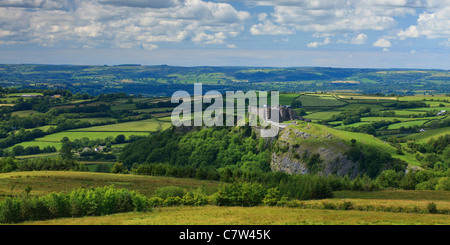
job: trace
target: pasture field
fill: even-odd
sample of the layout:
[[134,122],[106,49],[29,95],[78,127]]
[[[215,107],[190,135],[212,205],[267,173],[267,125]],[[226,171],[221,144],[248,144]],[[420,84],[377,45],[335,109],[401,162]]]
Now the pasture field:
[[414,121],[409,121],[393,124],[389,125],[388,128],[389,129],[400,129],[402,127],[408,127],[417,125],[418,126],[422,126],[427,122],[430,120],[412,120]]
[[134,121],[107,125],[88,127],[90,128],[83,128],[71,130],[67,132],[145,132],[156,131],[161,124],[162,129],[167,129],[172,125],[165,122],[161,122],[155,119],[148,119],[146,120]]
[[291,94],[281,93],[279,96],[279,103],[282,105],[291,105],[295,98],[296,98],[301,95],[300,94],[292,93]]
[[135,190],[149,197],[154,194],[154,191],[158,188],[166,186],[178,186],[189,191],[193,191],[199,188],[204,188],[207,194],[213,194],[217,189],[220,182],[181,178],[135,175],[114,174],[106,173],[80,172],[75,172],[69,171],[65,172],[59,171],[34,171],[30,172],[13,172],[0,174],[0,200],[12,194],[13,196],[22,195],[26,186],[32,187],[31,196],[42,196],[54,192],[66,192],[78,188],[82,188],[101,187],[109,185],[114,185],[118,188],[126,188],[130,190]]
[[424,113],[422,112],[417,111],[403,110],[388,110],[388,112],[395,112],[396,115],[402,116],[409,115],[407,116],[412,115],[419,115]]
[[171,111],[174,109],[170,107],[164,107],[162,108],[157,108],[141,109],[134,110],[132,111],[143,113],[155,113],[162,112]]
[[358,122],[356,123],[345,125],[342,124],[338,126],[336,126],[333,128],[340,129],[345,129],[347,127],[358,127],[364,125],[370,124],[372,122]]
[[12,112],[13,117],[14,116],[18,116],[22,117],[27,116],[34,114],[44,114],[37,111],[31,110],[24,110],[22,111],[18,111]]
[[305,117],[312,120],[325,120],[330,119],[333,115],[337,115],[341,113],[340,111],[324,111],[320,112],[315,112],[307,115],[303,117]]
[[425,112],[430,111],[436,111],[447,110],[448,113],[450,110],[450,106],[445,106],[447,107],[434,107],[418,108],[412,108],[407,110],[416,111],[421,111]]
[[77,120],[84,121],[91,123],[99,123],[111,121],[117,121],[116,119],[109,117],[99,117],[95,118],[81,118]]
[[[360,119],[362,120],[360,121],[364,122],[368,122],[385,121],[391,121],[395,120],[402,121],[413,121],[418,120],[423,118],[407,118],[391,117],[364,117]],[[422,119],[427,120],[432,119],[430,118],[424,118]]]
[[338,95],[336,96],[342,99],[353,100],[375,100],[379,101],[384,100],[394,101],[397,100],[397,97],[391,97],[377,96],[373,96],[355,95]]
[[346,102],[341,101],[330,95],[331,96],[323,96],[311,95],[307,94],[309,95],[303,95],[298,98],[302,103],[303,107],[337,107],[342,106],[346,104]]
[[443,128],[427,130],[426,132],[413,134],[406,136],[405,139],[413,139],[417,140],[418,143],[426,143],[432,138],[436,139],[440,136],[442,136],[446,134],[450,134],[450,127],[445,127]]
[[385,109],[382,105],[370,103],[363,103],[355,102],[357,103],[352,102],[349,104],[335,109],[339,111],[351,110],[355,110],[361,107],[370,107],[372,111],[377,111]]
[[[149,132],[143,132],[121,131],[107,132],[89,131],[65,131],[63,132],[47,135],[43,137],[35,139],[34,143],[35,142],[52,143],[57,143],[61,141],[63,137],[68,137],[71,141],[75,139],[81,139],[85,137],[89,138],[90,139],[104,139],[109,137],[113,137],[114,138],[118,135],[122,134],[126,136],[127,138],[132,135],[141,136],[147,136]],[[26,143],[28,142],[23,142]]]
[[42,149],[47,146],[53,146],[58,150],[60,150],[61,146],[61,142],[59,142],[62,138],[58,141],[49,142],[47,141],[41,141],[33,140],[35,141],[30,141],[19,143],[11,147],[5,149],[8,150],[12,150],[13,147],[20,145],[24,147],[25,148],[29,146],[39,146],[41,150]]
[[448,97],[444,95],[419,95],[415,96],[404,96],[398,97],[398,100],[401,101],[409,101],[426,100],[432,100],[430,99],[437,100],[449,100],[449,97]]
[[156,208],[153,212],[143,213],[126,213],[110,215],[98,217],[68,218],[52,220],[30,222],[22,223],[25,225],[409,225],[413,224],[418,225],[434,225],[439,224],[446,225],[450,224],[450,215],[427,214],[397,213],[370,211],[340,210],[305,209],[282,207],[268,207],[264,206],[254,207],[223,207],[213,206],[195,207],[183,206],[181,207],[174,207]]

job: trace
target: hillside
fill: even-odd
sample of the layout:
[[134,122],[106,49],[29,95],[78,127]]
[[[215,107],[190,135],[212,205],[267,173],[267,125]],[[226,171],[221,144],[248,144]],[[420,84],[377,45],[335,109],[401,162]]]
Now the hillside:
[[407,164],[394,158],[402,159],[413,158],[409,156],[400,156],[396,154],[396,148],[378,139],[371,135],[360,133],[341,131],[322,125],[300,121],[294,121],[290,126],[280,133],[279,138],[275,146],[275,152],[272,156],[271,165],[273,170],[284,171],[290,173],[319,173],[327,175],[334,174],[342,176],[347,175],[353,177],[365,173],[373,177],[377,175],[384,169],[389,169],[393,168],[399,170]]

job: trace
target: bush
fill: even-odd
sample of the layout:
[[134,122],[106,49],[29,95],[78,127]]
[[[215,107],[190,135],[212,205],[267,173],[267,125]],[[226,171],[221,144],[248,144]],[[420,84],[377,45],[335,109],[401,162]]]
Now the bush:
[[112,186],[107,186],[102,188],[86,189],[79,188],[68,193],[53,193],[43,197],[27,198],[7,198],[4,202],[0,203],[0,223],[15,223],[30,220],[43,220],[52,218],[69,217],[76,217],[102,215],[122,212],[139,211],[146,211],[150,210],[148,200],[140,194],[126,189],[117,189]]
[[180,187],[172,186],[165,186],[167,187],[162,187],[157,189],[155,192],[155,196],[160,198],[164,200],[170,197],[177,197],[182,198],[185,194],[186,193],[185,190]]
[[256,206],[262,204],[265,195],[265,191],[261,184],[255,183],[240,182],[236,182],[228,185],[221,185],[216,196],[216,200],[215,201],[217,205],[222,206],[220,205],[229,206]]
[[432,214],[434,214],[438,213],[437,207],[435,203],[431,202],[429,204],[428,202],[427,208],[428,212]]
[[280,193],[278,189],[279,188],[272,188],[268,190],[266,195],[265,196],[263,200],[264,205],[271,206],[275,206],[278,202],[280,199]]
[[436,190],[440,190],[449,191],[450,189],[450,177],[441,177],[443,178],[439,178],[437,185],[435,187]]

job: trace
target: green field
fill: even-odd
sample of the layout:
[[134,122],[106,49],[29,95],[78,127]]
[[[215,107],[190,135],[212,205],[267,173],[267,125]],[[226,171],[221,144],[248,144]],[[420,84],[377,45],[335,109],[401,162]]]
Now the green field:
[[337,107],[345,105],[346,103],[335,98],[334,96],[330,95],[324,95],[320,96],[316,95],[302,95],[297,99],[301,101],[303,106],[306,107]]
[[410,96],[398,97],[398,100],[401,101],[408,101],[425,100],[432,100],[430,99],[437,100],[449,100],[449,97],[448,97],[444,95],[430,95],[426,96],[420,95],[416,95],[418,96]]
[[[35,171],[31,172],[22,172],[0,173],[0,200],[9,195],[21,195],[28,184],[32,189],[30,195],[35,196],[40,196],[48,194],[52,192],[63,192],[82,187],[82,188],[101,187],[109,185],[114,185],[119,188],[125,188],[138,191],[147,196],[153,195],[156,189],[165,186],[179,186],[189,191],[204,188],[208,194],[214,193],[220,183],[212,181],[205,181],[192,179],[165,177],[134,175],[113,174],[105,173],[79,172],[40,171]],[[13,191],[10,190],[13,185],[14,187]]]
[[[35,142],[52,143],[56,143],[60,142],[62,138],[67,137],[71,140],[77,139],[81,139],[85,137],[89,138],[90,139],[104,139],[109,137],[113,137],[114,138],[118,135],[122,134],[128,137],[132,135],[141,136],[147,136],[149,132],[134,132],[126,131],[104,132],[98,132],[92,131],[94,132],[78,131],[65,131],[63,132],[47,135],[43,137],[35,139]],[[29,142],[25,142],[23,143],[27,143]]]
[[337,115],[341,113],[340,111],[324,111],[322,112],[316,112],[306,115],[305,117],[312,120],[325,120],[330,119],[333,115]]
[[19,143],[11,147],[5,149],[8,150],[12,150],[13,147],[20,145],[24,147],[25,148],[29,146],[39,146],[41,150],[42,149],[47,146],[54,146],[58,151],[61,147],[61,143],[60,142],[55,140],[56,141],[51,142],[47,141],[41,141],[33,140],[35,141],[30,141]]
[[372,111],[376,111],[386,109],[382,105],[370,103],[356,103],[349,101],[351,103],[347,105],[342,107],[337,108],[337,110],[341,111],[350,110],[355,110],[362,107],[370,107]]
[[409,121],[393,124],[389,125],[388,128],[389,129],[401,129],[399,128],[404,127],[417,126],[423,126],[424,124],[425,123],[429,121],[430,120],[415,120],[413,121]]
[[135,121],[129,122],[121,123],[99,126],[95,126],[93,127],[70,130],[67,132],[146,132],[155,131],[160,125],[164,129],[170,128],[171,124],[166,122],[162,122],[158,120],[154,119],[148,119],[146,120]]
[[294,100],[296,98],[300,95],[295,93],[291,94],[287,94],[281,93],[279,96],[279,103],[282,105],[291,105],[291,104]]
[[427,132],[412,134],[407,136],[403,138],[406,139],[413,139],[417,140],[418,143],[426,143],[432,138],[436,139],[440,136],[442,136],[446,134],[450,134],[450,127],[444,127],[446,128],[433,129],[425,131]]
[[43,114],[37,111],[31,110],[24,110],[22,111],[18,111],[12,112],[12,115],[17,116],[22,116],[20,117],[28,116],[34,114]]

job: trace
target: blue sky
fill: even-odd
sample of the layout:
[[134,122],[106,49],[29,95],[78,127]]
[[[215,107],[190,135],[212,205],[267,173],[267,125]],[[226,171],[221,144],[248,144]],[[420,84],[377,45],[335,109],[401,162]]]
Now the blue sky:
[[111,65],[127,63],[154,65],[164,64],[186,66],[279,66],[284,67],[311,66],[370,68],[425,68],[450,69],[450,0],[279,0],[250,0],[246,1],[232,0],[215,1],[199,0],[0,0],[0,63],[85,64]]

